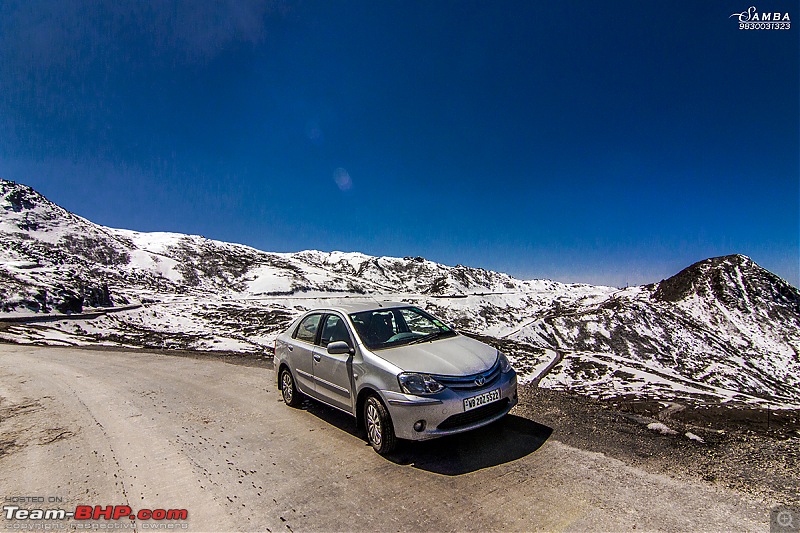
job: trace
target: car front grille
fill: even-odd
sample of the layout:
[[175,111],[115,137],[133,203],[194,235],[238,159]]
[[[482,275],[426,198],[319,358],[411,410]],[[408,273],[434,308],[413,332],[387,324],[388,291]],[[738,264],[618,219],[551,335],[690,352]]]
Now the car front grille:
[[509,398],[505,398],[466,412],[450,416],[436,427],[441,430],[452,429],[473,424],[492,417],[508,408]]
[[479,373],[466,376],[456,376],[434,375],[434,379],[446,387],[454,390],[467,391],[475,390],[488,387],[494,384],[499,379],[501,372],[499,358],[489,370]]

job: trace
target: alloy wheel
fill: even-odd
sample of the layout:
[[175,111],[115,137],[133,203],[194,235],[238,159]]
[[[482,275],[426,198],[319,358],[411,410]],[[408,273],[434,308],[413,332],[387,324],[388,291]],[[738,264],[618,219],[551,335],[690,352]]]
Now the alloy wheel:
[[370,401],[367,406],[366,411],[366,422],[367,432],[371,443],[378,447],[380,447],[382,440],[382,430],[380,416],[377,409],[372,401]]

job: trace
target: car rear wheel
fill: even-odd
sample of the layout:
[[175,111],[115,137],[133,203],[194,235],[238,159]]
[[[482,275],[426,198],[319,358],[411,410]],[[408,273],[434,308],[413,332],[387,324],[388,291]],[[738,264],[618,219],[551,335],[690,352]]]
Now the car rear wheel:
[[292,375],[288,368],[283,367],[280,373],[279,384],[283,400],[288,406],[297,407],[302,403],[302,393],[297,389]]
[[367,434],[367,440],[377,453],[384,455],[393,451],[396,445],[396,439],[391,418],[387,410],[381,401],[375,396],[369,396],[364,403],[364,422]]

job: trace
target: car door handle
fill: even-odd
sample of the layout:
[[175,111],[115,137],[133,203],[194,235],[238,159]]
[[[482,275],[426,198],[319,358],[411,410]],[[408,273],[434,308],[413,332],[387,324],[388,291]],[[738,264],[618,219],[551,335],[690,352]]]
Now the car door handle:
[[317,354],[313,354],[313,357],[314,361],[319,362],[321,361],[321,355]]
[[289,345],[287,345],[288,352],[289,351],[293,351],[293,346]]

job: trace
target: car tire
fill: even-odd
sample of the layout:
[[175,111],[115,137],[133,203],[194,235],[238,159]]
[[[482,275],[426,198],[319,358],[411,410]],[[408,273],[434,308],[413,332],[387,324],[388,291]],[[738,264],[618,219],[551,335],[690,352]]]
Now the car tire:
[[291,407],[299,407],[303,401],[302,394],[297,388],[293,377],[288,368],[285,367],[281,369],[279,379],[279,387],[284,402]]
[[364,404],[364,423],[367,434],[367,440],[376,452],[382,455],[385,455],[393,451],[396,445],[396,439],[391,418],[387,410],[378,397],[372,395],[367,398]]

